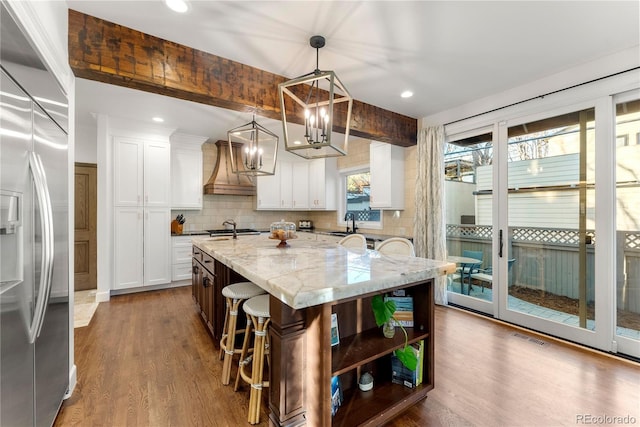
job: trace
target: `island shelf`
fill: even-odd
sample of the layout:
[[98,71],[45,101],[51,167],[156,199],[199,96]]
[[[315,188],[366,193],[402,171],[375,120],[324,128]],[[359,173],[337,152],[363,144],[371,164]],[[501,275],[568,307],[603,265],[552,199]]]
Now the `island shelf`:
[[[403,333],[398,330],[393,338],[385,338],[379,328],[366,331],[350,337],[342,338],[340,344],[333,348],[332,353],[332,376],[339,375],[384,356],[390,354],[395,350],[404,347],[405,343],[405,337]],[[423,339],[429,338],[429,334],[415,332],[411,328],[407,328],[408,341],[409,345]]]
[[[427,392],[434,388],[433,329],[433,294],[432,279],[403,287],[405,294],[412,297],[414,304],[414,327],[405,327],[408,345],[424,340],[424,351],[422,369],[423,383],[413,388],[392,382],[391,355],[395,350],[405,346],[405,335],[397,325],[395,335],[391,338],[384,337],[381,328],[376,325],[371,306],[371,295],[358,300],[335,304],[331,311],[338,314],[338,330],[340,334],[340,342],[331,350],[331,376],[339,376],[344,399],[332,421],[332,426],[369,426],[378,425],[389,420],[427,396]],[[358,379],[363,372],[372,373],[374,380],[374,388],[369,391],[361,391],[358,386]]]

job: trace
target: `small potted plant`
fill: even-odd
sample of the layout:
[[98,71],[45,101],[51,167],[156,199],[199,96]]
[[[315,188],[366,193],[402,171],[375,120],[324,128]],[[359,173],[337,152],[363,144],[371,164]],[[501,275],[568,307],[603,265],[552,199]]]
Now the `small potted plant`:
[[391,300],[385,301],[381,295],[375,295],[372,300],[372,307],[377,325],[388,327],[394,324],[400,326],[405,336],[405,344],[404,348],[395,350],[394,354],[406,368],[412,371],[415,371],[418,362],[417,357],[412,348],[408,346],[408,338],[406,330],[393,316],[396,310],[396,306],[395,301]]

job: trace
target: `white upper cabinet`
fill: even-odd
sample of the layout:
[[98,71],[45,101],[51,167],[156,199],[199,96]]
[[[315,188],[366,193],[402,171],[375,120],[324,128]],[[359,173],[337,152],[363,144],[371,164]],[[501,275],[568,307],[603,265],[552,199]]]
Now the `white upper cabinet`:
[[170,144],[163,142],[153,142],[147,141],[144,147],[144,205],[148,207],[170,207],[170,202],[171,188],[170,184],[171,180],[170,167]]
[[279,207],[282,209],[293,209],[293,197],[292,199],[293,184],[291,179],[292,175],[293,166],[291,162],[281,161],[275,168],[280,170],[276,172],[279,178],[280,194],[280,203]]
[[137,206],[142,205],[143,199],[143,155],[144,145],[139,141],[117,137],[114,141],[114,202],[115,206]]
[[370,171],[371,175],[370,184],[370,207],[376,209],[387,209],[400,210],[404,209],[404,148],[390,144],[372,141],[370,145]]
[[171,208],[187,210],[189,209],[198,210],[202,209],[203,193],[203,163],[202,144],[206,141],[206,137],[179,134],[175,134],[170,137],[171,143]]
[[278,160],[274,176],[262,176],[257,179],[257,210],[309,210],[313,209],[326,210],[335,210],[336,202],[337,160],[333,159],[297,160],[282,159],[281,154]]
[[291,189],[292,209],[309,209],[309,163],[305,161],[306,162],[296,162],[292,163],[291,172]]
[[328,210],[335,210],[337,203],[336,197],[337,191],[337,159],[333,158],[316,159],[309,162],[309,197],[311,209]]
[[280,167],[279,163],[276,167],[275,175],[268,175],[257,177],[257,210],[272,210],[281,208],[280,185]]
[[170,207],[170,147],[168,142],[145,141],[120,137],[114,137],[114,206],[145,206]]

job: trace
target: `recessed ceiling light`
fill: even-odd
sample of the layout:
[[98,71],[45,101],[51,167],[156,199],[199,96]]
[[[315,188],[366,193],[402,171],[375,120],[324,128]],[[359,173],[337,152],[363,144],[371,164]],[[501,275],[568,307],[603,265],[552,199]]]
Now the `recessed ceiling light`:
[[402,92],[400,96],[403,98],[409,98],[413,96],[413,92],[408,90]]
[[185,0],[165,0],[165,4],[172,10],[178,13],[184,13],[188,11],[189,9],[189,5],[187,1]]
[[154,117],[151,119],[155,122],[160,123],[164,122],[164,119],[160,117]]

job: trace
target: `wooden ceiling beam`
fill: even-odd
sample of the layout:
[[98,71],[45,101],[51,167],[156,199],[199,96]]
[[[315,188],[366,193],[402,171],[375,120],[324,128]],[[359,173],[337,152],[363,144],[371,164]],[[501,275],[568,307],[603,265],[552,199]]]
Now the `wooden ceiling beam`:
[[[281,121],[281,115],[277,87],[288,78],[159,38],[69,9],[69,63],[76,77],[122,86],[238,111],[255,112],[261,116]],[[354,100],[350,133],[355,136],[405,146],[416,145],[418,120]],[[304,124],[301,116],[298,124]],[[340,129],[340,124],[336,124],[335,129]]]

